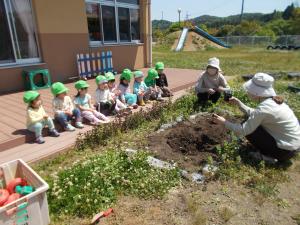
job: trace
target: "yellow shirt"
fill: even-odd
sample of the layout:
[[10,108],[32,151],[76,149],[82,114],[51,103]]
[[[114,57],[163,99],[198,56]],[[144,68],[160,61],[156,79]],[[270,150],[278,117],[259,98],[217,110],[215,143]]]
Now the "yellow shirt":
[[27,110],[27,127],[28,127],[33,124],[34,124],[43,120],[45,115],[46,115],[46,113],[43,107],[44,106],[40,106],[40,107],[36,109],[37,108],[28,107]]

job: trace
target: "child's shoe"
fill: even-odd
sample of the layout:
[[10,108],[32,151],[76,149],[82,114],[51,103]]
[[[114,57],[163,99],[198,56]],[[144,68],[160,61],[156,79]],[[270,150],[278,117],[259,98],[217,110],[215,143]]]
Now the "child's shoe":
[[82,122],[77,122],[75,123],[75,127],[76,127],[80,129],[84,128],[84,124],[83,126]]
[[58,131],[55,129],[53,129],[48,132],[50,132],[50,136],[55,137],[59,137],[60,135]]
[[145,104],[144,100],[142,100],[138,102],[138,105],[141,106],[145,106]]
[[40,136],[36,138],[36,143],[41,144],[45,143],[45,141],[43,137],[41,136]]
[[74,127],[70,124],[68,124],[66,128],[65,126],[65,130],[68,131],[75,131],[75,127]]

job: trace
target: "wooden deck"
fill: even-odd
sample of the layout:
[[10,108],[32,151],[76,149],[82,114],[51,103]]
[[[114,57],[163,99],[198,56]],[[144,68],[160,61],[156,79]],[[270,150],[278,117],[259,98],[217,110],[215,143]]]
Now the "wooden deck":
[[[77,130],[74,132],[63,132],[59,138],[45,137],[46,143],[42,145],[40,145],[33,143],[34,135],[27,131],[25,126],[26,118],[26,105],[22,102],[23,92],[22,92],[0,96],[0,101],[2,106],[0,110],[0,164],[17,158],[21,158],[26,161],[32,162],[51,155],[69,147],[74,143],[78,134],[92,129],[92,127],[88,125],[82,130]],[[182,94],[181,90],[191,87],[195,82],[199,75],[199,71],[186,69],[166,69],[169,85],[172,91],[177,92],[176,95]],[[39,90],[41,95],[46,112],[51,116],[53,116],[52,107],[52,99],[53,97],[49,89]],[[96,87],[95,80],[94,79],[87,81],[90,85],[89,91],[92,96]],[[70,89],[69,96],[73,96],[77,93],[74,87],[74,83],[65,84]],[[147,68],[142,70],[146,72]],[[119,76],[117,76],[117,83]]]

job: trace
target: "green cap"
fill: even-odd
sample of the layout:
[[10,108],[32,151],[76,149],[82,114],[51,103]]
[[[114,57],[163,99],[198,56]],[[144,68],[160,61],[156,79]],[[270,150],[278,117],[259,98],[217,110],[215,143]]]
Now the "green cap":
[[150,69],[148,72],[148,77],[151,79],[158,79],[159,78],[158,73],[155,69]]
[[96,84],[101,84],[109,82],[108,81],[106,77],[102,75],[100,75],[96,77]]
[[23,101],[28,104],[29,103],[30,103],[40,96],[40,94],[38,92],[34,91],[28,91],[26,92],[25,92],[23,97]]
[[121,81],[123,79],[128,81],[129,83],[131,81],[132,73],[130,69],[124,69],[120,77]]
[[87,82],[83,80],[80,80],[75,83],[75,88],[78,90],[85,88],[88,88],[89,87],[89,83],[88,85]]
[[110,81],[115,80],[115,77],[113,73],[112,72],[109,72],[105,73],[105,74],[107,81]]
[[139,78],[144,76],[144,73],[143,72],[138,70],[139,71],[135,71],[134,74],[135,79],[136,78]]
[[65,87],[63,83],[59,82],[55,82],[57,83],[53,83],[51,87],[51,91],[54,96],[55,94],[55,96],[69,91],[69,89]]
[[155,69],[158,70],[164,70],[164,63],[162,62],[157,62],[155,66]]

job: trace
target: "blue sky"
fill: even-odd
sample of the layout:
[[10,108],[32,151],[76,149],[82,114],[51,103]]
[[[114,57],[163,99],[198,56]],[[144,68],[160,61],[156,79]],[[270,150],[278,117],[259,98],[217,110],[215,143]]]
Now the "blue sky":
[[[187,11],[190,17],[195,17],[206,14],[210,15],[219,16],[225,16],[237,14],[241,13],[241,6],[242,0],[152,0],[152,19],[162,19],[162,10],[164,15],[164,19],[172,21],[178,21],[178,14],[177,9],[180,8],[182,9],[182,18],[186,18]],[[244,12],[254,12],[271,13],[274,9],[283,11],[287,6],[293,2],[299,5],[300,0],[245,0]]]

